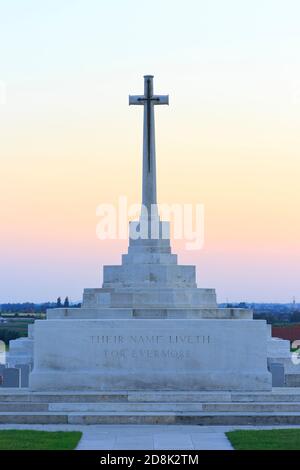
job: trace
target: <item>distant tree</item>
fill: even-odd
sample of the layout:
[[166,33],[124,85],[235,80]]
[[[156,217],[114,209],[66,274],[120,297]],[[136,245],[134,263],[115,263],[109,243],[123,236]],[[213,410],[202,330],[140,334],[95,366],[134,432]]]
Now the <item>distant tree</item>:
[[247,309],[248,307],[247,303],[245,302],[241,302],[238,304],[238,308],[240,308]]
[[69,302],[68,295],[65,299],[64,303],[64,307],[67,308],[69,307]]
[[72,308],[81,308],[81,303],[76,303],[78,304],[72,304]]
[[57,300],[57,306],[56,304],[57,308],[58,308],[62,307],[61,298],[62,297],[58,297]]
[[300,311],[296,311],[294,312],[293,312],[290,318],[290,321],[293,323],[300,323]]
[[1,328],[0,329],[0,340],[6,342],[4,343],[8,344],[10,340],[13,340],[18,338],[21,337],[21,333],[19,331]]

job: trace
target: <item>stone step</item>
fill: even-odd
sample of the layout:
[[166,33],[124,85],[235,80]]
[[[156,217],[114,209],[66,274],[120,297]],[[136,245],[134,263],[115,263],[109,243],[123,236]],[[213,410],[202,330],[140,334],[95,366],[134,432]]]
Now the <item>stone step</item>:
[[[10,389],[0,389],[0,402],[20,402],[43,403],[88,403],[111,402],[143,402],[148,403],[157,402],[161,403],[166,402],[180,403],[223,402],[231,401],[231,392],[101,392],[97,393],[93,392],[40,392],[29,392],[24,389],[18,391]],[[299,399],[300,402],[300,394]]]
[[129,392],[125,391],[115,392],[58,392],[31,392],[27,389],[6,389],[2,387],[0,390],[0,402],[29,403],[104,403],[108,402],[115,403],[193,403],[282,403],[300,403],[300,389],[294,388],[282,388],[275,389],[271,392],[208,392],[171,392],[152,392],[148,391],[140,392]]
[[41,412],[43,411],[48,412],[49,408],[49,404],[47,403],[41,403],[19,402],[0,402],[0,413],[3,412],[32,412],[30,411],[37,412]]
[[187,412],[255,412],[300,412],[300,402],[243,402],[239,403],[235,402],[207,403],[180,403],[176,402],[172,403],[144,402],[109,402],[90,403],[82,402],[77,403],[71,402],[38,403],[34,402],[0,402],[0,412],[55,412],[64,412],[66,413],[73,412],[87,413],[94,412],[167,412],[174,413],[178,412],[182,413]]
[[263,402],[264,403],[256,402],[250,402],[236,403],[230,402],[232,403],[202,403],[202,411],[207,412],[255,412],[259,413],[266,412],[272,412],[276,413],[283,412],[300,412],[300,402],[269,402],[271,403]]
[[[133,403],[116,403],[109,402],[105,403],[49,403],[49,411],[57,412],[85,412],[83,413],[98,412],[169,412],[173,413],[198,412],[259,412],[300,412],[300,403],[281,402],[279,403],[260,403],[256,402],[246,403],[173,403]],[[31,411],[36,411],[33,407]]]
[[0,389],[0,402],[29,403],[66,403],[64,402],[79,403],[86,402],[91,403],[104,402],[108,401],[113,402],[128,402],[128,392],[121,393],[115,392],[102,393],[78,392],[63,392],[59,393],[55,392],[51,392],[37,393],[21,390],[17,392],[16,390],[8,389],[5,392]]
[[300,390],[283,388],[270,392],[222,392],[128,392],[128,401],[143,402],[176,402],[181,403],[190,402],[204,403],[211,402],[215,403],[226,402],[240,403],[247,402],[268,402],[300,402]]
[[[287,392],[279,392],[275,391],[271,392],[251,393],[231,393],[231,401],[234,402],[261,402],[259,403],[266,402],[300,402],[300,390],[294,389],[287,389]],[[283,390],[285,389],[280,389]]]
[[135,413],[103,413],[73,413],[69,414],[68,419],[69,424],[170,424],[203,425],[251,425],[300,424],[300,413],[279,413],[277,414],[271,413],[207,413],[203,412],[187,413]]
[[68,414],[64,413],[35,412],[0,412],[0,424],[68,424]]
[[228,425],[239,424],[252,425],[257,424],[261,425],[274,424],[300,424],[300,413],[280,413],[276,414],[272,413],[208,413],[201,412],[179,413],[150,413],[108,413],[103,413],[70,413],[68,417],[69,424],[159,424],[214,425]]
[[224,413],[190,412],[190,413],[142,412],[133,412],[113,413],[109,412],[93,413],[47,413],[43,412],[21,413],[6,412],[0,414],[0,424],[79,424],[83,425],[88,424],[165,424],[200,425],[300,425],[300,413],[254,413],[241,413],[236,412]]
[[[140,402],[149,403],[156,402],[163,403],[161,402],[172,403],[191,403],[214,402],[231,402],[231,392],[164,392],[166,391],[158,392],[146,392],[128,392],[128,402]],[[300,400],[300,393],[299,395],[299,402]]]
[[122,412],[160,412],[179,413],[202,412],[214,413],[247,412],[254,413],[271,412],[275,413],[284,412],[300,412],[300,402],[239,402],[235,402],[203,403],[189,402],[182,403],[176,402],[172,403],[160,402],[117,402],[108,401],[106,402],[77,402],[45,402],[41,403],[37,402],[0,402],[0,412],[51,412],[55,414],[56,412],[67,413],[80,412],[78,413],[105,412],[117,413]]
[[[203,406],[202,403],[144,403],[140,402],[136,403],[132,402],[123,403],[119,402],[119,403],[108,402],[106,403],[49,403],[49,411],[57,412],[82,412],[86,413],[95,412],[168,412],[198,412],[203,410]],[[300,404],[299,406],[299,412],[300,410]]]

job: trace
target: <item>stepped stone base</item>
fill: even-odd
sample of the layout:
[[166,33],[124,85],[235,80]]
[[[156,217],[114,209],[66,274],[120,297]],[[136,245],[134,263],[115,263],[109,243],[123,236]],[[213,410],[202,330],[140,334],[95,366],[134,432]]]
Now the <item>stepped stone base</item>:
[[[47,311],[47,321],[35,321],[34,334],[34,366],[29,382],[31,390],[40,391],[89,390],[93,391],[146,390],[160,391],[195,390],[233,390],[250,391],[271,389],[271,375],[267,369],[267,346],[268,332],[265,321],[252,320],[252,311],[244,309],[218,309],[215,289],[197,288],[195,266],[177,265],[177,256],[171,253],[170,240],[162,237],[163,225],[157,218],[159,239],[135,239],[130,236],[128,254],[122,257],[122,264],[118,266],[104,266],[103,288],[84,289],[82,308],[55,309]],[[130,227],[135,227],[138,222],[133,222]]]
[[158,308],[115,308],[96,307],[92,308],[58,308],[49,310],[47,314],[47,319],[117,319],[136,318],[153,319],[157,318],[166,319],[202,319],[252,319],[253,316],[252,311],[246,309],[232,308]]
[[84,392],[32,392],[28,390],[16,391],[9,389],[2,389],[0,393],[0,424],[13,424],[187,424],[210,425],[300,425],[300,394],[298,390],[285,388],[269,392],[161,392],[146,391],[142,392],[104,392],[100,393]]

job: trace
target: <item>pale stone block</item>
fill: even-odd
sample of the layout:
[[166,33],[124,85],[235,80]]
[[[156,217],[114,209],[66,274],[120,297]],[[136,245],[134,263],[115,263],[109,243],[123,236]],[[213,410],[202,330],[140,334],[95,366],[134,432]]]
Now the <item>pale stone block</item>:
[[120,308],[108,308],[98,307],[96,308],[79,308],[57,309],[52,309],[48,310],[47,315],[47,320],[62,319],[79,319],[77,320],[86,319],[93,319],[116,318],[114,319],[123,318],[132,318],[132,309]]
[[33,360],[33,350],[34,340],[29,337],[25,338],[19,338],[15,340],[11,340],[9,343],[9,352],[7,355],[7,362],[10,367],[15,367],[16,364],[32,364]]
[[99,390],[271,390],[271,376],[267,370],[266,359],[267,355],[266,346],[267,332],[264,321],[248,320],[142,320],[71,320],[60,320],[36,321],[36,335],[34,369],[30,378],[30,385],[33,390],[70,390],[74,389]]
[[175,254],[167,253],[135,252],[123,255],[122,256],[122,264],[177,264],[177,255]]
[[289,358],[291,357],[290,346],[290,341],[277,338],[272,338],[272,337],[268,339],[267,344],[267,350],[268,358]]
[[195,266],[182,265],[146,264],[125,264],[121,266],[104,266],[103,274],[104,276],[103,287],[114,287],[114,285],[132,286],[153,285],[158,285],[162,288],[166,285],[176,287],[192,287],[196,288],[195,275]]

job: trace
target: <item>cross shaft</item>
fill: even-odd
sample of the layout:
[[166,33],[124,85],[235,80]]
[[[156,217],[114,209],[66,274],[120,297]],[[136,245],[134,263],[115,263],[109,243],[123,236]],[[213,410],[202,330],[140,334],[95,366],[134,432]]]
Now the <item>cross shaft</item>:
[[156,198],[156,167],[155,144],[154,110],[154,105],[165,105],[169,104],[169,97],[166,95],[153,95],[153,75],[146,75],[144,78],[144,95],[139,95],[129,96],[129,105],[144,105],[144,121],[143,144],[143,204],[148,208],[146,209],[151,210],[151,205],[157,203]]

